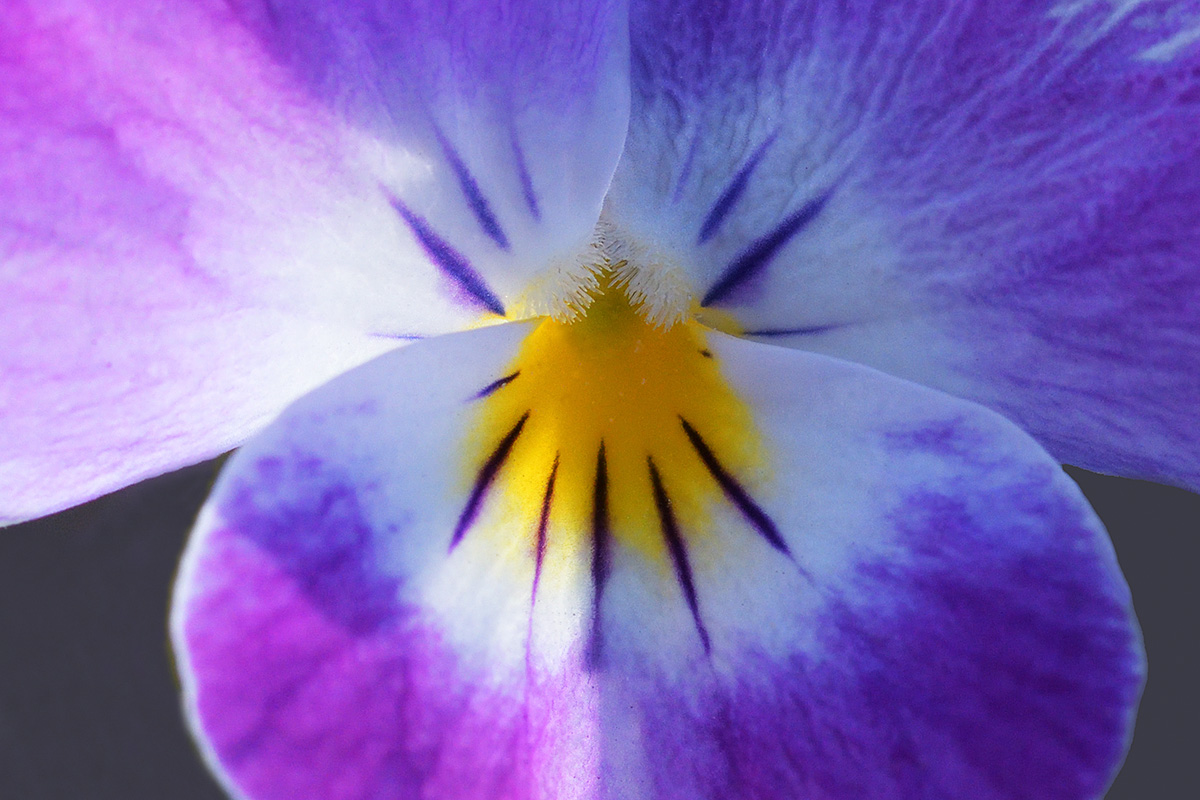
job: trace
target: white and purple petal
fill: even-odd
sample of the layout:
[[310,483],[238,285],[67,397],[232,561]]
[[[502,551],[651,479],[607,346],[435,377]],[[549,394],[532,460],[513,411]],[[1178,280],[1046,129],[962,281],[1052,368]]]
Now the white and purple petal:
[[632,4],[633,112],[629,141],[608,204],[614,222],[689,271],[696,296],[734,316],[749,336],[862,362],[983,403],[1019,422],[1058,458],[1095,469],[1200,487],[1200,430],[1193,415],[1200,401],[1200,140],[1200,5],[1193,2],[792,2],[773,0],[732,3],[671,0]]
[[[548,5],[532,0],[406,0],[384,3],[373,0],[303,0],[282,6],[263,0],[236,0],[237,12],[303,88],[375,140],[381,181],[397,213],[433,259],[483,310],[502,315],[515,303],[522,303],[534,280],[555,282],[544,273],[569,268],[576,251],[588,242],[625,137],[629,106],[627,12],[624,0],[571,0]],[[421,175],[387,169],[413,159],[419,160]]]
[[[464,328],[488,313],[503,311],[511,285],[546,264],[561,237],[588,237],[623,136],[627,109],[623,10],[600,3],[567,5],[559,17],[520,3],[506,7],[529,37],[513,40],[510,27],[494,27],[502,8],[470,2],[447,17],[441,5],[292,4],[269,24],[262,5],[191,0],[167,7],[154,0],[14,0],[0,12],[0,452],[0,522],[36,516],[236,446],[270,419],[286,402],[345,369],[409,339]],[[360,33],[367,12],[381,16],[377,32],[400,50],[362,53],[361,64],[311,51]],[[397,95],[387,109],[399,123],[383,131],[334,99],[373,90]],[[501,256],[475,259],[477,239],[454,228],[463,219],[479,228],[481,202],[506,230],[507,250],[489,238],[486,250]],[[327,64],[332,76],[358,75],[363,85],[313,84],[311,72],[295,68],[303,59]],[[429,145],[437,110],[449,108],[459,117],[437,120],[446,147]],[[500,280],[483,273],[520,263]]]
[[[356,800],[409,794],[432,798],[933,798],[1082,800],[1100,796],[1124,753],[1142,677],[1142,653],[1128,595],[1103,530],[1070,481],[1034,442],[990,411],[873,371],[805,353],[711,335],[709,350],[756,415],[772,464],[763,474],[737,474],[706,431],[680,423],[719,503],[702,531],[673,499],[680,488],[649,459],[646,469],[665,557],[648,557],[608,516],[609,467],[602,447],[597,455],[592,510],[567,526],[545,511],[517,527],[491,488],[523,430],[522,418],[473,469],[462,463],[461,442],[483,394],[510,391],[522,379],[506,371],[530,325],[510,325],[444,337],[383,356],[302,399],[231,460],[201,518],[181,571],[172,623],[190,718],[212,764],[236,797]],[[555,503],[557,461],[530,483],[544,509]]]

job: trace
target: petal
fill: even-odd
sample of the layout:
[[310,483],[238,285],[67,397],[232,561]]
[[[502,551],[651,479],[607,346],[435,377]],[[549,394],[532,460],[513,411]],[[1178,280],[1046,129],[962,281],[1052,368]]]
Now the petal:
[[[429,238],[453,232],[439,221],[473,217],[462,181],[444,166],[452,150],[427,153],[418,137],[372,130],[302,84],[292,65],[316,39],[287,44],[261,35],[261,14],[246,4],[178,3],[168,15],[152,0],[8,2],[0,18],[0,196],[0,436],[0,522],[47,513],[158,472],[211,456],[238,444],[295,396],[407,338],[466,327],[488,311],[470,264],[452,261],[459,243]],[[540,14],[541,50],[486,27],[487,9],[479,9],[471,37],[457,30],[448,59],[469,50],[479,56],[460,79],[457,126],[474,126],[478,155],[513,169],[516,152],[546,209],[540,224],[526,224],[507,258],[527,257],[526,269],[541,265],[529,247],[550,247],[555,236],[589,233],[624,130],[626,80],[609,62],[623,59],[622,41],[610,42],[619,13],[578,4],[558,16]],[[505,44],[544,56],[555,80],[518,67],[501,49]],[[493,99],[512,93],[513,138],[496,139]],[[420,35],[429,59],[454,29],[448,17]],[[404,62],[409,81],[435,74],[415,51]],[[502,223],[515,201],[496,190],[491,201]],[[563,114],[557,127],[536,124],[549,103]],[[566,26],[590,12],[607,23],[592,29]],[[310,37],[342,35],[337,25],[304,29]],[[412,107],[397,105],[393,114],[433,124]],[[491,58],[500,64],[486,83],[479,71]],[[479,192],[495,190],[473,163]],[[319,13],[321,4],[292,5],[293,13]],[[574,47],[579,57],[570,71],[563,64]],[[442,135],[454,138],[460,130],[446,122]],[[343,3],[325,10],[342,14],[354,9]],[[459,146],[464,164],[477,155]],[[573,145],[592,147],[585,159]]]
[[[446,272],[468,276],[463,282],[482,307],[500,314],[522,301],[534,278],[550,281],[590,239],[625,136],[629,102],[627,13],[624,0],[570,0],[548,7],[537,0],[455,0],[449,3],[412,0],[382,4],[374,0],[306,0],[283,5],[261,0],[241,0],[236,4],[253,30],[303,87],[378,139],[382,181],[398,214]],[[396,153],[419,158],[421,175],[396,170]]]
[[[372,257],[355,245],[365,231],[337,223],[336,213],[356,207],[357,188],[327,151],[324,131],[268,74],[266,60],[226,23],[195,5],[181,4],[168,19],[146,3],[7,3],[0,22],[0,193],[5,197],[0,226],[0,522],[47,513],[153,474],[216,454],[239,443],[297,394],[395,344],[366,334],[396,324],[373,308],[354,305],[366,284],[355,268]],[[326,293],[324,305],[307,301],[336,266],[344,266],[345,289]]]
[[[522,360],[530,323],[450,335],[385,355],[304,398],[230,460],[200,520],[182,567],[172,622],[189,717],[211,764],[235,796],[249,798],[647,798],[1096,798],[1124,752],[1142,677],[1140,638],[1110,544],[1075,487],[1034,442],[991,411],[870,370],[819,356],[709,335],[705,352],[753,411],[767,460],[743,472],[719,430],[679,427],[703,481],[688,487],[669,458],[639,459],[654,537],[641,539],[621,498],[627,477],[613,436],[604,441],[586,477],[590,504],[571,507],[570,452],[540,462],[521,448],[549,427],[541,405],[489,435],[480,457],[464,459],[464,442],[493,422],[488,407],[532,379],[533,364]],[[695,490],[712,500],[708,517],[692,513]]]
[[732,314],[741,330],[777,343],[848,358],[987,404],[1029,429],[1056,457],[1091,468],[1200,487],[1200,314],[1200,139],[1200,5],[1195,3],[923,2],[712,3],[677,0],[633,5],[634,121],[608,208],[617,225],[673,254],[707,304]]

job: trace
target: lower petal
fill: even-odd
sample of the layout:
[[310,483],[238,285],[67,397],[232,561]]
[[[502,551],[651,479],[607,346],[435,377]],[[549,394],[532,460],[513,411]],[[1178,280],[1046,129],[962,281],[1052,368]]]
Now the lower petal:
[[[1123,582],[1103,530],[1070,481],[1036,444],[992,412],[872,371],[808,354],[705,334],[696,358],[715,364],[727,386],[750,409],[761,458],[747,460],[732,452],[717,418],[679,418],[675,439],[696,465],[691,472],[649,431],[646,458],[624,459],[625,440],[609,435],[588,459],[585,500],[577,502],[571,454],[538,461],[531,446],[549,428],[538,400],[512,424],[493,427],[488,405],[533,379],[529,322],[441,337],[384,356],[307,396],[231,460],[199,522],[181,572],[172,624],[192,723],[214,768],[238,797],[621,798],[1091,798],[1101,794],[1124,752],[1143,673],[1140,641]],[[630,493],[631,464],[645,493]]]

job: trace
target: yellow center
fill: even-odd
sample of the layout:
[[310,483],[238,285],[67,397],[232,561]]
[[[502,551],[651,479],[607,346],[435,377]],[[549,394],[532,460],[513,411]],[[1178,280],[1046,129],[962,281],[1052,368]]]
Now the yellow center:
[[[613,539],[655,558],[664,555],[663,498],[682,535],[691,538],[704,533],[711,504],[721,500],[725,491],[702,450],[740,481],[755,484],[763,477],[762,448],[747,406],[732,391],[707,347],[705,327],[690,319],[663,329],[646,321],[621,287],[604,275],[585,314],[570,323],[547,318],[530,334],[505,376],[511,378],[479,400],[479,416],[468,445],[465,482],[478,485],[490,459],[496,468],[488,489],[488,503],[500,502],[506,529],[520,537],[536,534],[544,515],[550,541],[576,551],[586,540],[596,520],[597,480],[604,480],[605,513]],[[553,473],[552,502],[545,502]],[[653,474],[661,481],[657,494]]]

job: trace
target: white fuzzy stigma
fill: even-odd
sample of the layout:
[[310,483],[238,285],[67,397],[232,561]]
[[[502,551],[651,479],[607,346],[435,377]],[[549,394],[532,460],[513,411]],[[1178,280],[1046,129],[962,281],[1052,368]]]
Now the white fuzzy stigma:
[[675,258],[663,250],[629,236],[602,215],[589,240],[569,255],[555,260],[543,273],[543,278],[526,292],[521,305],[522,316],[551,316],[562,321],[577,320],[589,307],[599,286],[599,276],[606,271],[614,275],[614,285],[621,287],[648,322],[659,327],[668,327],[684,319],[691,309],[695,296],[686,274]]

